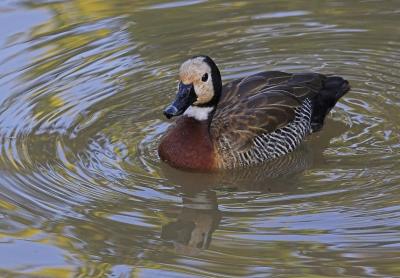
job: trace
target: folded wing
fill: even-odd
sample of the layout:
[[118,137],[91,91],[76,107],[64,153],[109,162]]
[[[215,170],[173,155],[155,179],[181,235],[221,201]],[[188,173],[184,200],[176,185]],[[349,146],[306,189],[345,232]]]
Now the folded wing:
[[252,140],[262,134],[270,133],[284,126],[293,121],[295,114],[295,109],[302,105],[303,101],[308,98],[311,99],[317,95],[323,86],[326,77],[324,75],[312,73],[300,74],[292,74],[275,71],[259,73],[227,84],[223,87],[222,95],[211,124],[211,133],[217,141],[222,141],[236,151],[244,151],[251,147]]

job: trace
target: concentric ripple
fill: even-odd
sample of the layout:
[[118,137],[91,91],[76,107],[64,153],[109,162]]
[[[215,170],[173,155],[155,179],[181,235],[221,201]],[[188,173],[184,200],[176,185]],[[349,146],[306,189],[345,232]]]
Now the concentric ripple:
[[[278,1],[230,1],[151,1],[103,0],[31,1],[3,1],[0,5],[0,123],[0,276],[64,277],[193,276],[227,277],[304,276],[399,276],[400,236],[400,80],[399,3],[388,1],[367,1],[356,3],[345,1]],[[324,130],[311,136],[293,153],[283,158],[253,168],[209,174],[181,172],[161,162],[156,152],[159,140],[170,124],[160,112],[175,94],[177,66],[185,59],[199,53],[208,54],[216,60],[226,81],[263,70],[314,71],[342,75],[351,82],[352,90],[338,104],[327,120]]]

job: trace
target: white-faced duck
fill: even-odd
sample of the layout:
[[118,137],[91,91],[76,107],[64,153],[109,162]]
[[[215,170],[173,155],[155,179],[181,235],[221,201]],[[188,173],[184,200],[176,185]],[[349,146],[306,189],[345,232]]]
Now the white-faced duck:
[[168,118],[179,116],[163,137],[158,150],[160,158],[172,166],[178,168],[205,171],[254,165],[269,160],[282,156],[294,150],[307,135],[321,129],[326,116],[336,103],[350,88],[349,83],[341,77],[324,75],[316,73],[299,73],[295,74],[276,71],[263,72],[230,82],[222,86],[220,71],[214,61],[209,56],[196,56],[183,63],[180,68],[178,92],[173,103],[164,110],[164,114]]

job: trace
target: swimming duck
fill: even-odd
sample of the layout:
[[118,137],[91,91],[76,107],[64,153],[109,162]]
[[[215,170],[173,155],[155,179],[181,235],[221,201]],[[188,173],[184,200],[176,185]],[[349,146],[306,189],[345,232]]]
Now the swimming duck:
[[179,83],[176,98],[163,112],[168,119],[179,116],[175,122],[162,138],[158,150],[161,159],[174,167],[183,169],[207,171],[255,165],[284,155],[294,150],[307,135],[322,129],[325,117],[338,101],[350,88],[349,83],[341,77],[335,76],[328,76],[316,73],[288,73],[277,71],[268,71],[259,73],[222,85],[221,74],[216,64],[210,57],[201,55],[190,58],[182,64],[179,71]]

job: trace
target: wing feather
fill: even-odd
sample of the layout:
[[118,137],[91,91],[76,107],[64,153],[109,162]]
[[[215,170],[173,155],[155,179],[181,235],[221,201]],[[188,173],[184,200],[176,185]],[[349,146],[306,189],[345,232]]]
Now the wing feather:
[[301,105],[305,99],[314,97],[320,90],[326,77],[323,75],[311,73],[299,74],[292,74],[275,71],[259,73],[242,79],[234,81],[224,85],[221,98],[211,124],[211,133],[217,140],[221,140],[228,144],[234,151],[242,151],[249,147],[254,138],[262,134],[270,133],[288,124],[294,119],[295,113],[295,109]]

